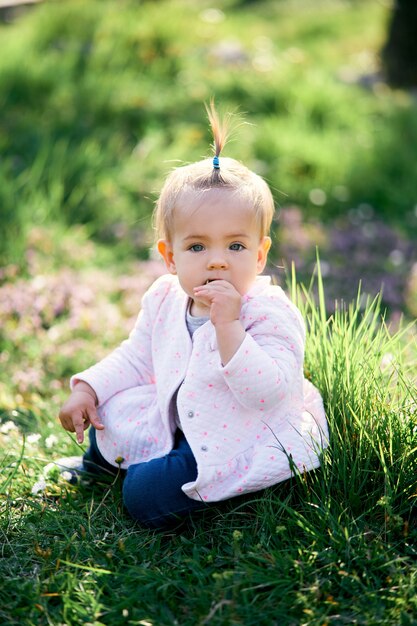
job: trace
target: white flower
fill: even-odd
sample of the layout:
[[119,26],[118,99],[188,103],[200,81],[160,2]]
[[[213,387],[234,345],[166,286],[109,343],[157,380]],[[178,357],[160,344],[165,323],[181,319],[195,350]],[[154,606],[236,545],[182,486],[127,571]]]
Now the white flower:
[[51,449],[49,448],[53,448],[55,444],[57,444],[59,440],[57,436],[53,434],[51,434],[46,438],[45,443],[46,448]]
[[40,492],[45,491],[46,487],[46,483],[45,479],[42,478],[36,482],[32,487],[31,491],[32,495],[36,495]]
[[18,428],[16,424],[13,421],[9,420],[0,426],[0,432],[4,434],[6,434],[14,430],[18,430]]
[[50,477],[50,475],[52,475],[58,472],[59,472],[59,468],[57,466],[54,462],[51,462],[46,465],[43,470],[43,473],[45,477]]
[[29,434],[26,440],[29,444],[34,444],[38,442],[41,438],[41,434],[37,433]]

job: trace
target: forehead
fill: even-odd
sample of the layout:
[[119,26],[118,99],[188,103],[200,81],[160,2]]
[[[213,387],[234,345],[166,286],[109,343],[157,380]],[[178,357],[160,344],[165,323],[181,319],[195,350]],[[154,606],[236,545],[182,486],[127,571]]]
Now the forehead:
[[203,222],[209,226],[213,224],[219,227],[223,225],[231,225],[236,221],[247,227],[253,227],[256,223],[256,216],[253,207],[248,199],[244,195],[239,193],[239,191],[216,188],[202,191],[189,190],[181,193],[176,204],[173,215],[174,229],[185,228]]

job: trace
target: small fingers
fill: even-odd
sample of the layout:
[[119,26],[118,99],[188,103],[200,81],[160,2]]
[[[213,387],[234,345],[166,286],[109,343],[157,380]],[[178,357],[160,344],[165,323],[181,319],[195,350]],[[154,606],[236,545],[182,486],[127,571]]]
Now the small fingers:
[[103,430],[104,426],[100,420],[96,410],[94,409],[89,409],[88,412],[88,417],[89,421],[93,427],[99,430]]
[[84,431],[91,425],[95,428],[99,430],[104,429],[104,425],[101,423],[97,413],[95,409],[89,408],[84,414],[73,416],[72,422],[78,443],[83,443],[84,439]]
[[102,430],[104,427],[100,420],[95,407],[94,399],[90,393],[86,393],[81,390],[80,392],[74,392],[63,406],[59,414],[59,418],[63,428],[70,432],[75,432],[78,443],[84,442],[84,431],[92,424],[97,430]]
[[236,290],[232,283],[223,279],[218,279],[193,288],[196,290],[231,290],[236,291]]
[[71,415],[62,410],[61,410],[59,414],[59,419],[63,428],[68,431],[70,432],[74,432],[75,428],[74,430],[73,421]]
[[81,426],[80,424],[75,425],[75,430],[77,442],[80,444],[82,444],[84,440],[84,422]]
[[83,412],[79,411],[73,413],[69,413],[61,411],[59,415],[59,418],[64,429],[70,432],[75,432],[78,443],[83,443],[84,439],[84,431],[89,425],[89,420],[84,416]]
[[209,284],[194,288],[194,293],[197,297],[202,299],[204,298],[211,301],[215,298],[225,298],[227,302],[228,300],[237,301],[241,302],[241,295],[237,291],[231,284],[224,281],[224,284],[220,284],[220,281],[216,281]]
[[81,444],[84,440],[84,431],[89,425],[88,421],[83,414],[77,414],[72,417],[72,423],[73,427],[72,432],[75,432],[76,436],[77,442]]

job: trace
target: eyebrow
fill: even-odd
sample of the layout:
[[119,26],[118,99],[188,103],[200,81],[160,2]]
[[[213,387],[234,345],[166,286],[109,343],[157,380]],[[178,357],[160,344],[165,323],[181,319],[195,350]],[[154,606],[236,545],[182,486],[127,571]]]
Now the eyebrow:
[[[227,234],[223,237],[226,239],[248,239],[251,237],[247,234],[243,233],[236,233],[238,234],[230,233],[232,234]],[[207,235],[193,234],[187,236],[183,238],[183,241],[186,241],[196,239],[208,239]]]

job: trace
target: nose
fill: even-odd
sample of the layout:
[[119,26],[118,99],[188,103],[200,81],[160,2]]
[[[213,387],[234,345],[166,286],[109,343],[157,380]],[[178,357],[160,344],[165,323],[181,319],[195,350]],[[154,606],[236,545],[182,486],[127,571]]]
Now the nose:
[[227,261],[223,258],[220,256],[216,256],[211,258],[211,259],[208,263],[208,269],[211,270],[215,270],[219,269],[223,270],[227,269],[228,265]]

